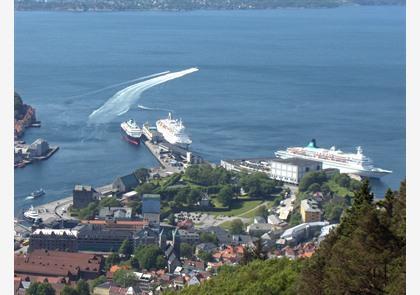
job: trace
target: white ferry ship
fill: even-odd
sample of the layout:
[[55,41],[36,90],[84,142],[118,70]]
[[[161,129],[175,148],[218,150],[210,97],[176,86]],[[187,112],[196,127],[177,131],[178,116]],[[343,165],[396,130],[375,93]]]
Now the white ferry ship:
[[299,158],[318,161],[322,162],[323,166],[323,169],[330,168],[335,168],[340,170],[340,173],[348,173],[370,178],[379,178],[385,175],[392,173],[392,171],[374,167],[371,159],[363,155],[363,151],[360,146],[356,148],[356,153],[346,153],[340,150],[337,150],[334,146],[329,149],[320,148],[316,146],[316,142],[314,138],[306,147],[290,147],[285,150],[280,150],[274,153],[276,157],[285,159],[288,158]]
[[33,222],[38,220],[41,219],[40,214],[39,216],[38,210],[34,209],[34,208],[32,205],[28,210],[23,213],[25,214],[23,214],[26,219]]
[[191,144],[192,142],[188,135],[187,135],[185,131],[185,127],[182,122],[182,120],[172,119],[171,113],[169,113],[168,118],[159,120],[156,123],[157,131],[161,133],[165,139],[170,143],[176,145],[187,146]]
[[142,130],[133,119],[131,119],[122,123],[121,124],[121,128],[124,133],[124,138],[129,142],[133,144],[137,145],[141,142],[140,141],[142,134]]

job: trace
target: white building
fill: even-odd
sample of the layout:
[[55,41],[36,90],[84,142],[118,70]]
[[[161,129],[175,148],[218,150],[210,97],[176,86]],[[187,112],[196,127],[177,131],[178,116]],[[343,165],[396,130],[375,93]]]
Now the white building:
[[280,180],[285,182],[294,184],[298,184],[299,182],[306,173],[313,171],[322,171],[322,163],[317,161],[308,160],[296,158],[282,159],[278,158],[271,161],[270,164],[270,177],[273,179]]

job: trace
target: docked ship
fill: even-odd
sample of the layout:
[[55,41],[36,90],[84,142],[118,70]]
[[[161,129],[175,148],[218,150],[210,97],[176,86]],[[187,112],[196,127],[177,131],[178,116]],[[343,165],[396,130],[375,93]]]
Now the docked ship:
[[168,118],[159,120],[156,123],[157,131],[161,133],[165,139],[170,143],[175,145],[186,146],[190,145],[192,142],[188,135],[187,135],[185,131],[185,127],[183,124],[181,119],[173,119],[171,113],[169,113]]
[[32,206],[28,210],[23,213],[24,217],[28,220],[34,222],[41,219],[37,210]]
[[129,120],[121,123],[121,128],[124,133],[124,139],[133,144],[137,145],[141,142],[140,141],[142,134],[142,130],[133,119]]
[[44,195],[45,195],[45,192],[42,188],[33,192],[28,196],[27,197],[26,199],[35,199]]
[[356,149],[356,153],[346,153],[335,148],[334,146],[329,149],[319,148],[316,144],[315,138],[305,147],[290,147],[285,150],[280,150],[274,153],[276,157],[285,159],[290,158],[300,158],[322,162],[323,169],[330,168],[339,169],[340,173],[347,173],[357,175],[368,178],[379,178],[385,175],[392,173],[392,171],[374,167],[372,160],[364,155],[361,147],[359,145]]

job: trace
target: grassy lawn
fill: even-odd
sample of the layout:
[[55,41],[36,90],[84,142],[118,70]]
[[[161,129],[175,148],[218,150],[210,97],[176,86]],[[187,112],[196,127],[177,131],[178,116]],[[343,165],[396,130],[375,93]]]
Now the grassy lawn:
[[353,196],[354,196],[354,193],[350,191],[346,188],[339,186],[338,184],[331,180],[330,179],[327,183],[330,189],[339,196],[341,197],[345,197],[346,195]]
[[[215,212],[206,212],[209,214],[217,216],[220,215],[229,216],[236,216],[246,212],[254,208],[263,202],[260,200],[247,201],[245,200],[234,200],[232,203],[231,209],[229,211]],[[218,201],[214,202],[214,203],[216,207],[220,206],[220,204],[216,203]],[[222,208],[224,207],[220,207],[218,208]]]
[[[229,230],[230,229],[231,221],[228,221],[221,223],[219,226],[227,230]],[[248,225],[252,223],[249,222],[245,222],[244,225],[244,231]]]
[[[256,207],[254,210],[250,211],[245,214],[244,214],[239,217],[249,218],[253,218],[255,217],[255,213],[256,209],[255,211]],[[269,209],[273,206],[274,202],[275,201],[268,201],[265,205],[267,209]]]

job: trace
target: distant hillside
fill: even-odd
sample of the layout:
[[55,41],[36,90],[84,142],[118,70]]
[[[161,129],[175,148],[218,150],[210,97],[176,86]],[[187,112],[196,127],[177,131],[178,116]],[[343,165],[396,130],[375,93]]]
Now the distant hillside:
[[405,5],[405,0],[232,0],[228,1],[224,0],[15,0],[15,10],[40,10],[85,11],[122,10],[196,10],[200,9],[209,10],[213,10],[254,9],[269,9],[295,7],[306,8],[335,7],[346,5]]

